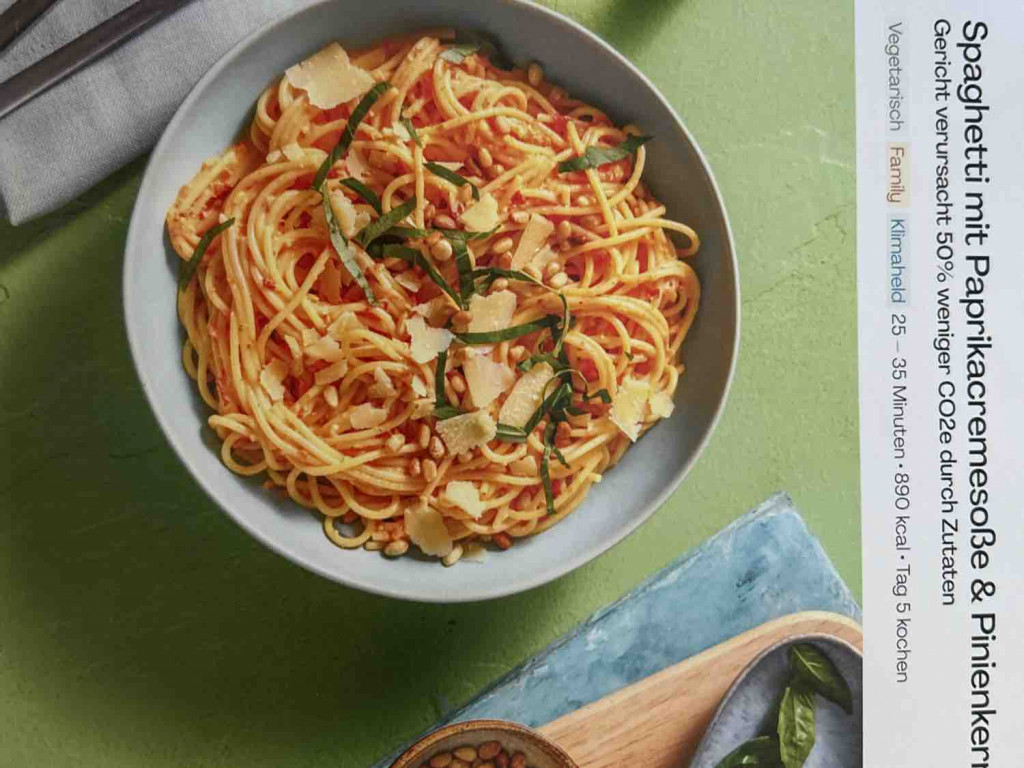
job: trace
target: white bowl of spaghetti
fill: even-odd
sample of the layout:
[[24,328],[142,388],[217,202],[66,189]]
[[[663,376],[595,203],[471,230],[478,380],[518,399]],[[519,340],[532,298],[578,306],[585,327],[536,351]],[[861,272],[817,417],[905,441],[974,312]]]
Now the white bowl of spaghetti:
[[682,480],[714,429],[729,387],[738,343],[738,280],[728,221],[710,170],[680,120],[641,73],[595,36],[553,12],[521,2],[378,4],[370,15],[348,0],[328,0],[288,15],[241,43],[205,76],[182,105],[152,155],[130,224],[124,278],[126,327],[139,376],[159,422],[182,460],[212,498],[252,535],[295,562],[345,585],[405,599],[447,602],[495,598],[546,583],[598,555],[640,525]]

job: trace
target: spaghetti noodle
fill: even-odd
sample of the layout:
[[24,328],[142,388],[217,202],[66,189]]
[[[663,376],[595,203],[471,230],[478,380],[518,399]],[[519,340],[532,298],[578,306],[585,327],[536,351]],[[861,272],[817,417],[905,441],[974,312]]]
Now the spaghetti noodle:
[[183,363],[210,408],[224,463],[239,475],[266,475],[265,485],[322,514],[326,535],[337,545],[401,555],[413,545],[448,564],[490,542],[505,550],[517,539],[543,531],[569,514],[640,434],[670,412],[682,366],[678,354],[697,311],[700,283],[685,259],[699,248],[694,230],[670,219],[641,181],[647,154],[638,130],[617,128],[604,113],[545,81],[538,65],[507,71],[442,32],[390,40],[350,57],[335,44],[289,72],[260,96],[247,138],[208,161],[180,192],[166,217],[172,246],[186,262],[177,305],[186,334]]

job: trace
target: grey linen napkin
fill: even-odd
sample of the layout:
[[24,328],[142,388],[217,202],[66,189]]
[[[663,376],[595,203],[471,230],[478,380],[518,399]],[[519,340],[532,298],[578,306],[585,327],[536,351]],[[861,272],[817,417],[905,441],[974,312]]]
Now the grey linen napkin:
[[[195,82],[228,50],[243,37],[288,10],[304,4],[288,0],[195,0],[152,26],[133,39],[0,120],[0,204],[11,223],[19,224],[58,208],[151,147]],[[61,0],[0,55],[0,82],[130,5],[132,0]],[[0,0],[0,11],[11,5],[13,0]]]

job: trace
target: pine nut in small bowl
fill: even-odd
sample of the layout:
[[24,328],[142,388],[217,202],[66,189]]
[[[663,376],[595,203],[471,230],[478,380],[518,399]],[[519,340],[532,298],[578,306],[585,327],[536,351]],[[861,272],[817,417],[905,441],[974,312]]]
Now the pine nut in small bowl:
[[391,768],[526,768],[579,768],[570,756],[555,743],[536,731],[514,722],[499,720],[472,720],[447,725],[428,734],[411,746],[392,764]]

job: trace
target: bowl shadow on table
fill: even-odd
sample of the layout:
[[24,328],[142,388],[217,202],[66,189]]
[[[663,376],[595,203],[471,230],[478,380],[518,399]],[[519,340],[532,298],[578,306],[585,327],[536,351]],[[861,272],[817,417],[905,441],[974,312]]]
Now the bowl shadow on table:
[[[225,753],[253,764],[283,764],[301,751],[337,765],[362,765],[424,728],[548,640],[535,631],[564,609],[588,569],[531,592],[491,603],[448,606],[407,603],[363,594],[315,576],[264,549],[215,508],[181,467],[150,414],[134,374],[122,325],[118,317],[123,223],[85,242],[75,242],[72,219],[67,252],[53,258],[40,275],[50,306],[25,306],[28,316],[14,328],[14,348],[32,349],[30,362],[2,373],[4,399],[22,406],[21,414],[8,407],[0,453],[9,476],[0,481],[0,524],[8,533],[1,601],[7,604],[2,632],[5,659],[32,683],[33,710],[64,724],[62,746],[68,757],[100,741],[126,753],[177,755],[182,764],[200,764],[211,754]],[[346,744],[344,761],[338,764],[340,740],[348,729],[360,730],[362,755]],[[529,622],[509,622],[508,616],[530,616]]]

